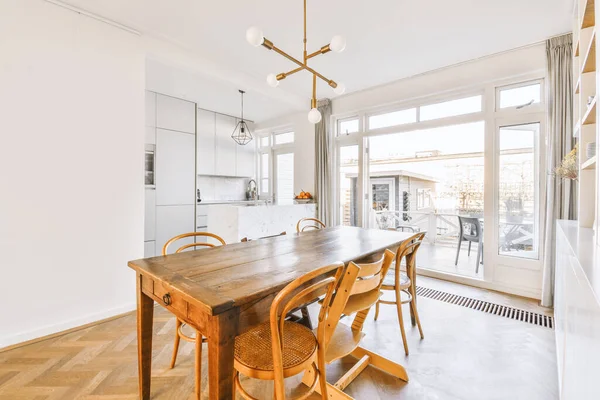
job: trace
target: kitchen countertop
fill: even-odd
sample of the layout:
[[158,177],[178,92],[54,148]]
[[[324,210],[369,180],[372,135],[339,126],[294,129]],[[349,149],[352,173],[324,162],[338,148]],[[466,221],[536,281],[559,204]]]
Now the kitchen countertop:
[[197,205],[204,205],[223,204],[239,204],[246,203],[263,202],[267,203],[267,200],[204,200],[201,202],[197,202]]
[[198,202],[197,205],[233,205],[231,206],[240,205],[246,205],[251,204],[258,203],[258,205],[297,205],[312,204],[316,204],[315,202],[301,203],[289,203],[279,204],[276,202],[271,202],[267,200],[215,200],[213,201],[206,201]]

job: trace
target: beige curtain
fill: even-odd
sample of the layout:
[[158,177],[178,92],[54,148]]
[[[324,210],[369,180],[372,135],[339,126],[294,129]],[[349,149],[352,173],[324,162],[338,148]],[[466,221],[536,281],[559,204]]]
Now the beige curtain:
[[315,174],[317,209],[317,218],[324,222],[326,226],[332,226],[334,222],[333,219],[333,213],[332,194],[331,189],[333,184],[332,180],[333,172],[332,162],[333,146],[331,135],[330,122],[332,110],[331,102],[329,99],[319,100],[317,106],[322,116],[321,121],[315,125],[315,157],[316,161],[315,168]]
[[560,163],[565,155],[571,151],[574,145],[573,134],[573,106],[572,35],[568,34],[563,36],[552,38],[547,41],[548,95],[548,126],[546,144],[547,170],[546,210],[544,240],[544,260],[541,305],[552,308],[554,299],[555,255],[556,219],[575,219],[576,185],[569,180],[562,179],[554,176],[553,171]]

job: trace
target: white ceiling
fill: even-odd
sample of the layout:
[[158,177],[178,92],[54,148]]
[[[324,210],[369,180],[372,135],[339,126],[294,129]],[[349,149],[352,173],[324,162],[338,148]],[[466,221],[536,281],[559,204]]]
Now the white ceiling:
[[[308,49],[313,51],[328,43],[333,34],[343,34],[347,39],[347,48],[342,54],[330,53],[316,58],[308,63],[327,77],[346,84],[348,93],[461,62],[541,41],[551,36],[571,31],[572,0],[328,0],[324,1],[308,0]],[[298,58],[302,57],[302,0],[223,0],[219,1],[179,0],[67,0],[68,3],[138,30],[147,35],[177,43],[227,70],[240,71],[244,81],[229,84],[222,79],[210,87],[216,90],[221,83],[226,94],[220,107],[239,108],[236,88],[240,83],[253,87],[264,85],[254,100],[260,105],[251,111],[248,98],[249,117],[260,120],[301,108],[299,98],[309,101],[311,93],[311,75],[304,71],[282,81],[278,89],[266,88],[265,77],[269,72],[277,73],[295,68],[294,64],[273,52],[250,46],[245,40],[245,30],[252,25],[261,26],[265,35],[279,47]],[[198,97],[204,105],[217,95],[212,90],[204,92],[199,82],[188,96]],[[333,92],[325,83],[319,83],[318,97],[334,97]],[[289,102],[280,101],[289,95]],[[231,94],[231,105],[226,99]]]

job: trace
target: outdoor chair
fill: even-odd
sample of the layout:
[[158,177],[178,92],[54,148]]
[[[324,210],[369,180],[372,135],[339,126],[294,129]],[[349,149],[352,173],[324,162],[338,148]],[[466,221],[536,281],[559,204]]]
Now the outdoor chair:
[[479,219],[478,218],[458,216],[459,222],[459,232],[457,250],[455,264],[457,266],[462,243],[465,241],[469,242],[468,247],[468,255],[470,255],[472,241],[478,243],[478,248],[476,269],[476,273],[478,273],[480,263],[483,263],[483,230]]

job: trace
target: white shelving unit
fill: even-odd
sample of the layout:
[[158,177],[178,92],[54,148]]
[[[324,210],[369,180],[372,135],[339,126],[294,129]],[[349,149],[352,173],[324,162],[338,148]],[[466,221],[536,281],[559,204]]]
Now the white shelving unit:
[[598,143],[598,130],[597,125],[598,115],[597,98],[598,90],[597,67],[598,62],[597,58],[596,21],[595,0],[578,0],[574,26],[574,58],[573,63],[574,78],[574,134],[579,146],[578,218],[580,227],[591,228],[595,225],[599,212],[596,192],[598,187],[598,176],[596,172],[596,157],[586,158],[586,147],[591,143]]

